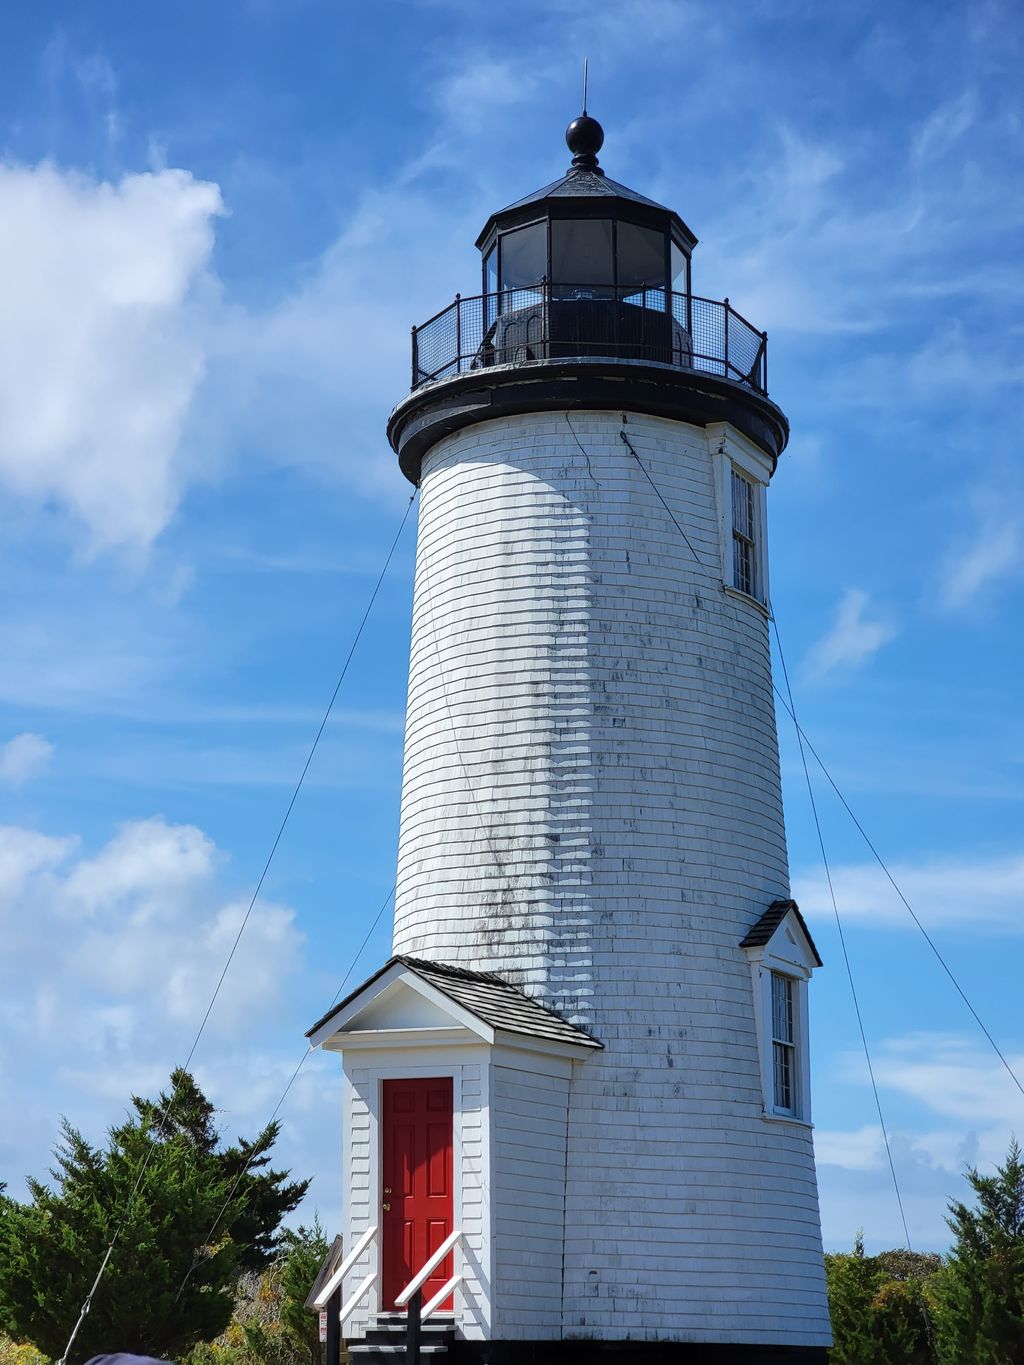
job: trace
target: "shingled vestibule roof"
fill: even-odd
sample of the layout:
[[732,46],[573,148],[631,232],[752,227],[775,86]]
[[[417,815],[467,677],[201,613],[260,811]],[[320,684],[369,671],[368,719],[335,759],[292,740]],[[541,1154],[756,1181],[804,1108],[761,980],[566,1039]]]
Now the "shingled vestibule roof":
[[766,946],[781,923],[790,912],[794,914],[805,937],[818,967],[823,965],[820,956],[797,903],[790,899],[773,901],[739,945],[744,948]]
[[572,1024],[556,1011],[527,996],[522,990],[495,974],[400,955],[392,957],[381,968],[314,1024],[305,1035],[311,1038],[360,995],[396,965],[404,967],[495,1030],[602,1050],[603,1044],[580,1027]]

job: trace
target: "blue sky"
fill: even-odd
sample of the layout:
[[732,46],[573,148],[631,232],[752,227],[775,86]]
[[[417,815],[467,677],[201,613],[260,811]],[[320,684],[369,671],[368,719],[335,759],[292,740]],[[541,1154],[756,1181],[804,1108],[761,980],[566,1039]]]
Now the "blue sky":
[[[489,212],[561,174],[586,50],[608,173],[677,209],[699,236],[693,281],[770,331],[770,383],[794,430],[769,496],[773,598],[802,723],[1012,1062],[1024,1074],[1019,998],[1024,897],[1024,741],[1019,688],[1024,531],[1019,412],[1024,367],[1022,14],[1009,2],[916,4],[598,0],[481,6],[458,0],[383,0],[375,6],[275,0],[166,6],[39,2],[0,15],[0,261],[0,586],[5,642],[0,654],[0,1180],[44,1173],[61,1111],[95,1137],[121,1116],[131,1090],[152,1090],[187,1049],[409,495],[384,438],[386,414],[408,387],[408,329],[480,279],[473,239]],[[262,1124],[393,880],[415,524],[410,522],[195,1064],[231,1133]],[[915,1246],[942,1246],[944,1198],[960,1192],[963,1161],[992,1162],[1024,1128],[1024,1105],[846,820],[822,787],[818,802]],[[792,732],[780,720],[793,881],[827,964],[813,990],[816,1133],[826,1244],[899,1245],[902,1239]],[[315,1181],[310,1200],[332,1232],[337,1220],[338,1077],[332,1059],[312,1058],[284,1110],[283,1156]],[[388,952],[387,915],[359,965],[370,971]]]

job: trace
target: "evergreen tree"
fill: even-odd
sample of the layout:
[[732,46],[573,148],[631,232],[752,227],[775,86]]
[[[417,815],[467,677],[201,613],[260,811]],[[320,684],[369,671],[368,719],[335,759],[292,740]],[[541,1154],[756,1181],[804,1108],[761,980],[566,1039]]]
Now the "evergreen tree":
[[287,1183],[288,1171],[268,1170],[270,1150],[280,1133],[279,1122],[270,1123],[252,1142],[240,1137],[237,1144],[218,1151],[219,1136],[214,1123],[215,1110],[189,1073],[179,1068],[171,1074],[171,1094],[162,1092],[156,1102],[134,1097],[132,1102],[140,1119],[162,1142],[174,1137],[185,1138],[220,1170],[239,1197],[239,1211],[230,1233],[239,1250],[239,1268],[246,1270],[261,1270],[277,1258],[280,1237],[277,1231],[282,1218],[299,1205],[309,1186],[309,1181]]
[[280,1281],[282,1296],[280,1318],[284,1329],[294,1344],[298,1359],[309,1365],[320,1365],[321,1351],[319,1336],[319,1317],[304,1306],[329,1247],[317,1217],[311,1230],[301,1227],[296,1232],[286,1231],[284,1238],[284,1256]]
[[937,1333],[942,1361],[949,1365],[1024,1365],[1024,1165],[1019,1144],[1013,1140],[1005,1162],[993,1176],[983,1176],[973,1167],[966,1177],[977,1199],[973,1208],[960,1201],[951,1201],[947,1221],[956,1238],[946,1268],[938,1280]]
[[858,1233],[852,1253],[830,1253],[825,1258],[834,1343],[830,1358],[834,1365],[933,1365],[934,1355],[924,1286],[941,1266],[941,1257],[895,1249],[870,1258],[865,1255],[862,1234]]
[[[230,1319],[238,1270],[248,1261],[262,1264],[275,1247],[279,1220],[303,1196],[308,1182],[286,1185],[287,1173],[265,1169],[277,1128],[267,1128],[256,1140],[218,1151],[212,1107],[187,1073],[176,1073],[182,1104],[162,1127],[159,1115],[168,1113],[168,1095],[153,1103],[135,1099],[136,1117],[111,1130],[105,1150],[93,1146],[64,1119],[51,1184],[29,1179],[30,1203],[0,1197],[0,1328],[55,1358],[60,1355],[115,1231],[120,1227],[119,1239],[70,1357],[74,1363],[102,1353],[121,1350],[175,1359],[197,1342],[214,1338]],[[234,1179],[251,1153],[256,1158],[233,1192]],[[208,1233],[220,1214],[219,1228],[208,1246]]]

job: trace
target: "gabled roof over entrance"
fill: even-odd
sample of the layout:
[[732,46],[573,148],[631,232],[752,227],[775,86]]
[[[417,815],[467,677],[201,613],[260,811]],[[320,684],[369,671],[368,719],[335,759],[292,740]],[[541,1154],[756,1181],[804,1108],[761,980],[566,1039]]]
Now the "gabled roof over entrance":
[[437,995],[454,1007],[459,1015],[472,1017],[490,1033],[521,1035],[548,1043],[600,1050],[604,1045],[583,1029],[569,1022],[556,1011],[527,996],[522,990],[495,974],[403,956],[396,956],[313,1025],[306,1035],[316,1045],[335,1033],[347,1029],[380,993],[403,978],[415,987],[418,983],[428,998]]

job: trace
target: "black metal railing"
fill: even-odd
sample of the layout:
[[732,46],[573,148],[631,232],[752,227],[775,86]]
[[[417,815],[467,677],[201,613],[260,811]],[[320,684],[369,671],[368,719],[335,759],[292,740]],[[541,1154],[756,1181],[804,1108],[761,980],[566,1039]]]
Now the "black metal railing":
[[572,358],[611,358],[663,364],[700,371],[738,381],[762,393],[767,393],[767,339],[728,303],[654,288],[555,284],[546,281],[530,287],[467,297],[460,296],[421,326],[412,328],[412,387],[495,365],[513,365]]

